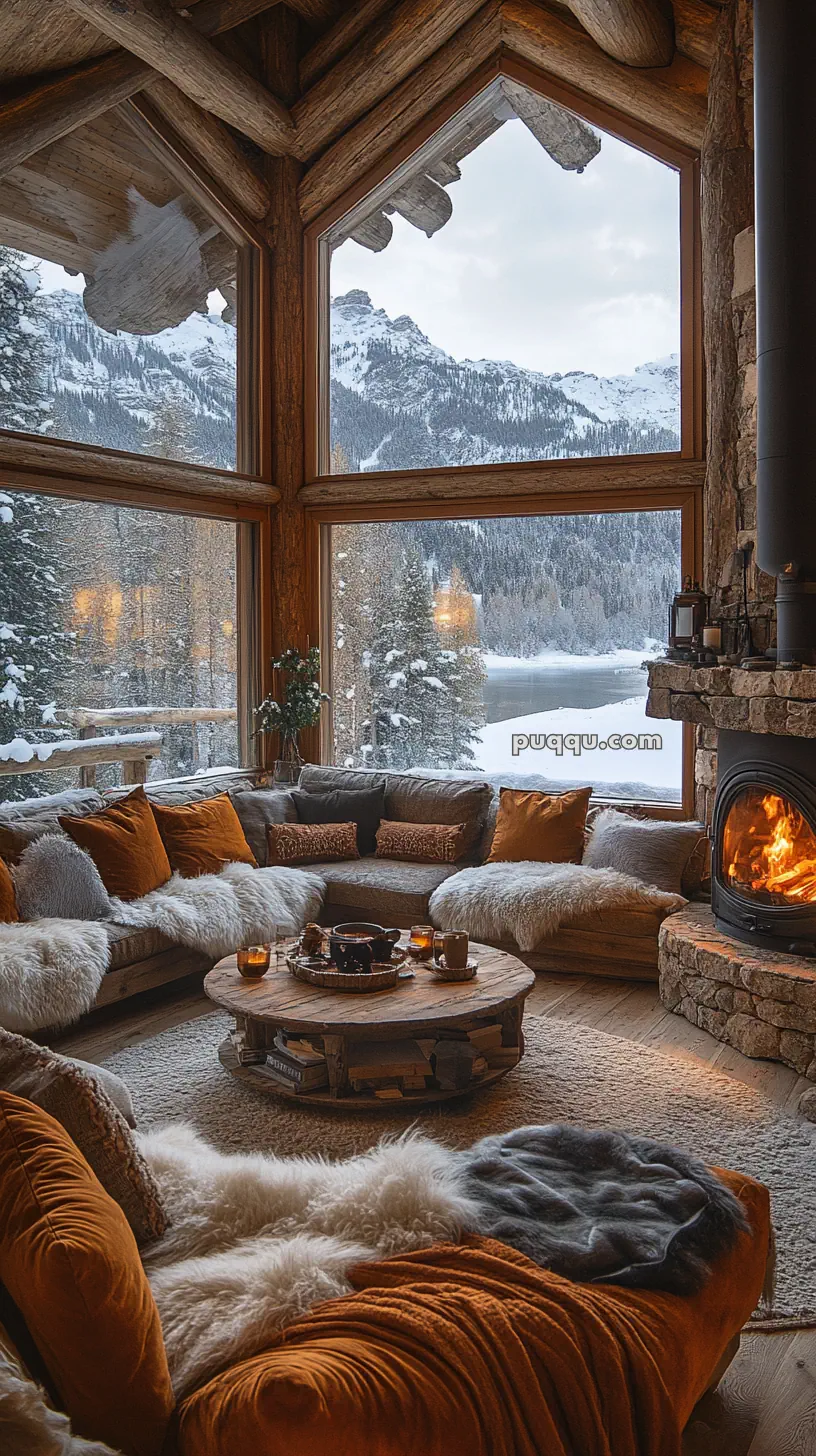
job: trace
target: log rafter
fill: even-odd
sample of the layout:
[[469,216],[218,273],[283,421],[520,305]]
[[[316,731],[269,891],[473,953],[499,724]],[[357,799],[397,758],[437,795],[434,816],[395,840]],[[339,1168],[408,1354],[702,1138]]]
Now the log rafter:
[[631,67],[661,67],[671,64],[675,50],[674,22],[669,0],[566,0],[572,12],[604,52]]
[[[121,103],[158,79],[156,71],[139,58],[125,50],[118,50],[46,80],[0,106],[0,178],[39,151]],[[199,0],[190,14],[189,25],[201,35],[210,37],[233,27],[269,8],[270,0],[231,0],[227,6],[223,0]]]
[[288,111],[272,94],[230,58],[219,51],[186,18],[162,0],[66,0],[74,11],[155,70],[175,83],[181,91],[200,106],[241,130],[271,154],[283,154],[294,149],[294,126]]

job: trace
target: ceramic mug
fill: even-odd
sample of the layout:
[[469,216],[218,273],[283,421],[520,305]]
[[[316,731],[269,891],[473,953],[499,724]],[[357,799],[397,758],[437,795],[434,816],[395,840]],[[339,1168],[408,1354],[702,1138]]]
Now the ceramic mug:
[[464,969],[468,963],[469,940],[468,933],[460,930],[437,932],[434,937],[434,955],[437,962],[447,969]]

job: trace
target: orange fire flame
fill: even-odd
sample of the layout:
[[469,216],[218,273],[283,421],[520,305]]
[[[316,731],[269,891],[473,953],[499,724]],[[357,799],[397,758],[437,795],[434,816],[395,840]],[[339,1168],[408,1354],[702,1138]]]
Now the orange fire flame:
[[740,795],[729,814],[723,838],[723,860],[727,867],[727,878],[734,888],[770,903],[797,902],[816,902],[816,834],[801,814],[781,795],[750,790]]

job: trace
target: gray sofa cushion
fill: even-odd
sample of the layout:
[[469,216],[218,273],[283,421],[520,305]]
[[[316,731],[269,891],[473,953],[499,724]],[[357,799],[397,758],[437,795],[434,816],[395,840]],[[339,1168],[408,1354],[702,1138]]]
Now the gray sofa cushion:
[[28,846],[46,835],[57,835],[67,838],[59,823],[59,815],[65,813],[83,816],[97,811],[103,807],[103,798],[94,790],[70,790],[60,794],[0,805],[0,856],[9,863],[16,864]]
[[110,948],[110,962],[108,968],[108,973],[145,960],[164,951],[176,949],[181,957],[192,953],[171,940],[154,927],[139,928],[108,922],[106,926]]
[[456,872],[456,867],[451,865],[387,861],[371,856],[359,860],[309,865],[309,869],[320,876],[326,883],[324,911],[328,910],[332,921],[365,918],[388,927],[410,928],[412,924],[428,923],[428,902],[433,891],[447,878]]
[[104,806],[101,794],[96,789],[70,789],[57,794],[31,798],[17,801],[7,801],[0,803],[0,818],[12,820],[47,816],[55,820],[59,814],[85,815],[97,811]]
[[425,778],[419,776],[352,770],[327,766],[306,765],[301,774],[299,787],[309,793],[324,792],[333,789],[364,789],[383,783],[385,787],[385,818],[403,822],[427,824],[464,824],[463,857],[471,855],[479,842],[492,793],[490,784],[479,779]]
[[245,836],[259,866],[267,866],[268,859],[267,827],[271,824],[285,824],[298,822],[298,818],[294,802],[290,793],[284,790],[259,789],[231,790],[230,798],[238,816]]

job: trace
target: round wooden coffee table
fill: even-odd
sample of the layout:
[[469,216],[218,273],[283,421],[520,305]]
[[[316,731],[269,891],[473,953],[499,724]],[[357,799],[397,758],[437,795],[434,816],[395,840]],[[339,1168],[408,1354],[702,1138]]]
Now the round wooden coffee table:
[[[480,962],[476,977],[468,982],[444,982],[420,964],[413,978],[400,980],[395,988],[367,994],[342,993],[297,981],[286,967],[271,970],[260,980],[247,980],[238,973],[234,954],[221,961],[207,975],[203,984],[208,997],[234,1015],[248,1047],[273,1050],[277,1030],[322,1040],[330,1085],[319,1090],[292,1092],[252,1065],[240,1065],[232,1042],[228,1036],[218,1049],[221,1062],[233,1075],[267,1092],[312,1104],[362,1110],[405,1103],[413,1108],[446,1100],[492,1084],[510,1070],[523,1055],[522,1019],[525,999],[535,983],[535,974],[514,956],[480,944],[471,944],[471,954]],[[440,1087],[429,1077],[424,1087],[402,1091],[402,1098],[378,1098],[372,1090],[354,1091],[348,1072],[359,1044],[402,1040],[467,1041],[471,1032],[474,1051],[488,1061],[487,1069],[463,1086]]]

